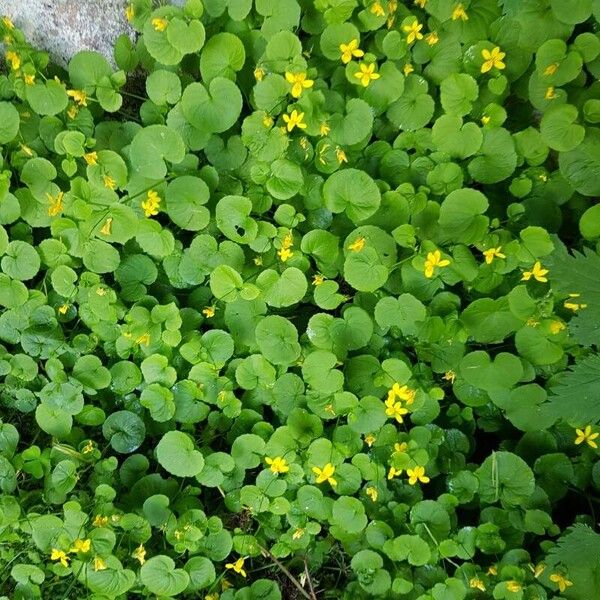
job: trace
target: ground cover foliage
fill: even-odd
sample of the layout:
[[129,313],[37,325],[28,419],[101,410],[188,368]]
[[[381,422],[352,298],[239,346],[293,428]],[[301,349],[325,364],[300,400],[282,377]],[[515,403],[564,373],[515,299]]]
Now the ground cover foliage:
[[140,34],[135,44],[123,36],[115,46],[116,68],[95,52],[79,52],[64,71],[50,64],[6,17],[0,24],[7,64],[0,78],[0,407],[0,593],[5,598],[272,600],[298,598],[400,598],[408,600],[600,598],[600,536],[596,533],[600,486],[600,353],[600,205],[600,52],[598,0],[390,0],[190,0],[181,8],[134,0],[125,15]]

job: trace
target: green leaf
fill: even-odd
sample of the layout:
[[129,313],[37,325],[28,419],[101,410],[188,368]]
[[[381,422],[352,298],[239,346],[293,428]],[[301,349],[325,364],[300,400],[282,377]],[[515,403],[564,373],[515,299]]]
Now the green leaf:
[[185,155],[185,147],[180,135],[175,131],[163,125],[152,125],[139,130],[131,142],[130,157],[133,167],[140,175],[154,180],[163,178],[167,172],[165,161],[175,164],[180,163]]
[[221,32],[211,37],[203,49],[200,60],[200,69],[203,80],[208,83],[213,79],[217,77],[222,77],[235,81],[236,73],[242,69],[245,63],[246,55],[244,46],[238,37],[232,33],[226,32]]
[[5,102],[0,102],[0,144],[6,144],[15,138],[19,130],[20,124],[20,119],[18,111],[11,103]]
[[201,453],[195,449],[195,445],[190,437],[184,433],[177,431],[169,431],[163,435],[156,448],[156,454],[159,464],[170,473],[179,477],[193,477],[201,472],[204,465],[204,459]]
[[284,318],[276,315],[272,315],[266,317],[260,321],[256,327],[255,334],[257,343],[261,353],[273,364],[291,365],[299,358],[301,349],[298,340],[298,334],[296,329],[291,322]]
[[375,213],[381,204],[381,196],[376,184],[364,171],[348,168],[334,173],[328,178],[323,187],[323,196],[326,208],[334,213],[345,212],[354,223],[364,221]]
[[578,117],[578,110],[575,106],[568,104],[564,104],[551,107],[545,112],[540,124],[540,129],[543,139],[550,148],[563,152],[567,152],[573,150],[580,145],[585,136],[586,132],[584,127],[575,123]]
[[484,194],[476,190],[466,188],[452,191],[441,204],[439,215],[439,224],[443,241],[450,241],[468,244],[476,243],[481,239],[487,230],[489,219],[484,215],[489,205],[488,201]]
[[500,501],[505,507],[517,507],[528,501],[535,489],[535,479],[533,473],[525,461],[513,453],[501,451],[495,452],[486,458],[480,467],[475,472],[479,480],[479,492],[482,502],[492,504]]
[[468,383],[486,391],[492,391],[499,390],[511,387],[519,381],[523,374],[523,368],[519,359],[515,355],[501,351],[493,360],[486,351],[476,351],[468,354],[460,361],[460,373]]
[[158,555],[152,557],[143,564],[140,570],[140,578],[143,585],[153,594],[170,597],[175,596],[184,591],[190,582],[190,577],[187,571],[175,568],[175,563],[170,557],[163,555]]

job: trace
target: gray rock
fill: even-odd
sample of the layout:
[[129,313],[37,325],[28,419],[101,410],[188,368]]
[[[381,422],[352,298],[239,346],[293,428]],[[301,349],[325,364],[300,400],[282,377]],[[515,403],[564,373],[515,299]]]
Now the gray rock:
[[48,51],[53,60],[64,66],[75,53],[81,50],[96,50],[113,62],[112,55],[114,41],[122,33],[133,35],[133,30],[129,27],[125,15],[126,0],[0,0],[0,15],[8,15],[19,28],[23,30],[32,44],[42,50]]

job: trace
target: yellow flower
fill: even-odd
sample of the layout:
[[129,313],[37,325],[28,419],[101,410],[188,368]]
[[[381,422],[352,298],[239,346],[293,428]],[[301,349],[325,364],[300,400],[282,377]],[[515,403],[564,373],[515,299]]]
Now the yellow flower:
[[279,456],[274,458],[266,457],[265,461],[269,466],[272,473],[277,474],[285,473],[289,471],[289,467],[286,460]]
[[105,561],[101,558],[97,556],[95,556],[93,562],[93,567],[95,572],[105,570],[107,569],[107,565]]
[[99,287],[96,291],[96,294],[101,297],[106,295],[107,291],[105,288],[103,288]]
[[367,87],[372,80],[376,80],[380,78],[380,74],[375,72],[376,64],[374,63],[367,64],[364,62],[359,63],[359,71],[354,74],[355,78],[359,79],[362,86]]
[[325,121],[321,123],[319,132],[321,136],[327,136],[331,129],[327,122]]
[[365,443],[369,446],[367,447],[371,447],[376,440],[376,437],[372,434],[368,434],[364,439]]
[[28,156],[30,157],[33,156],[33,151],[28,146],[21,144],[20,143],[20,147],[23,152]]
[[402,469],[397,469],[394,467],[390,467],[389,472],[388,470],[387,478],[388,480],[392,480],[393,478],[398,476],[402,474]]
[[344,64],[349,63],[353,57],[359,58],[364,56],[364,51],[359,49],[359,43],[358,39],[353,39],[347,44],[341,43],[339,47],[341,54],[341,59]]
[[546,91],[545,95],[545,99],[548,100],[552,100],[556,98],[557,94],[555,93],[555,89],[553,86],[549,86]]
[[415,5],[423,9],[425,6],[428,0],[414,0]]
[[146,550],[143,544],[140,544],[134,551],[132,554],[132,557],[139,561],[140,565],[143,565],[145,562]]
[[485,258],[486,264],[491,264],[495,258],[506,258],[505,254],[501,253],[501,246],[493,248],[490,248],[482,252]]
[[318,467],[312,467],[312,472],[317,475],[316,479],[316,483],[319,484],[327,481],[332,486],[337,485],[337,481],[333,477],[335,472],[335,468],[333,464],[327,463],[322,469]]
[[459,19],[463,20],[468,22],[469,18],[462,3],[459,3],[454,7],[452,15],[452,20],[455,21]]
[[428,45],[432,46],[438,43],[439,41],[439,35],[434,31],[430,32],[426,37],[425,35],[425,39]]
[[67,111],[67,115],[68,115],[70,119],[75,119],[79,111],[80,110],[76,107],[78,106],[72,105]]
[[413,403],[416,391],[412,389],[405,385],[401,386],[397,383],[394,383],[392,387],[388,392],[388,399],[398,399],[406,402],[408,406]]
[[143,210],[146,217],[156,216],[159,212],[159,208],[161,201],[161,199],[157,192],[153,190],[149,190],[147,193],[147,196],[146,200],[142,201],[141,206]]
[[481,69],[481,73],[489,72],[492,68],[496,68],[502,70],[506,68],[506,66],[503,60],[506,55],[507,54],[501,51],[500,47],[496,46],[490,51],[486,49],[482,49],[482,55],[485,61],[482,65]]
[[64,551],[56,549],[57,548],[52,548],[51,553],[51,560],[56,560],[60,561],[61,565],[67,568],[70,558]]
[[424,264],[424,273],[426,278],[432,278],[436,267],[441,268],[448,266],[451,262],[449,260],[441,258],[441,253],[438,249],[433,252],[429,252],[427,256],[426,260]]
[[313,87],[315,81],[307,79],[307,75],[305,72],[297,73],[285,72],[285,77],[288,83],[292,84],[291,95],[295,98],[299,98],[302,94],[304,90]]
[[491,120],[491,119],[492,118],[487,115],[483,115],[481,121],[483,126],[487,125]]
[[56,216],[61,213],[64,207],[63,204],[63,198],[64,194],[61,190],[55,197],[48,193],[46,194],[49,204],[47,211],[48,216]]
[[82,450],[82,453],[85,454],[91,453],[94,449],[94,445],[92,441],[93,440],[89,440]]
[[265,70],[261,67],[256,66],[253,73],[255,80],[260,81],[264,79],[265,74]]
[[113,191],[116,187],[116,181],[110,176],[105,174],[104,176],[103,174],[103,182],[105,187]]
[[260,256],[253,258],[253,261],[256,266],[261,266],[263,263],[262,257]]
[[5,55],[6,61],[11,64],[11,68],[14,70],[18,70],[20,68],[21,64],[21,60],[17,53],[13,51],[8,51]]
[[3,16],[2,18],[2,22],[9,30],[13,30],[15,26],[14,25],[14,24],[8,16]]
[[125,15],[128,22],[132,21],[135,15],[134,8],[131,4],[126,7],[125,11]]
[[304,112],[299,112],[294,109],[291,114],[284,114],[283,119],[287,126],[287,131],[290,132],[296,127],[300,129],[304,129],[308,126],[303,121],[304,116]]
[[216,593],[213,593],[205,595],[204,600],[219,600],[219,595]]
[[67,95],[73,98],[74,102],[75,102],[80,106],[87,106],[87,95],[85,91],[81,90],[67,90]]
[[394,450],[395,452],[404,453],[406,452],[408,448],[408,444],[405,442],[396,442],[394,445]]
[[24,81],[26,85],[33,85],[35,82],[35,74],[27,74],[25,75],[24,76]]
[[523,272],[522,281],[529,281],[532,277],[539,282],[543,282],[544,283],[548,281],[546,276],[549,272],[549,269],[544,269],[539,261],[536,261],[533,266],[532,270]]
[[360,236],[352,243],[348,246],[348,249],[353,252],[359,252],[365,247],[366,241],[364,237]]
[[545,565],[543,563],[539,563],[539,564],[535,566],[532,564],[528,564],[529,568],[533,574],[536,579],[542,574],[545,569]]
[[373,502],[376,502],[378,497],[378,490],[374,487],[371,486],[366,488],[366,494],[370,497]]
[[168,25],[168,21],[166,19],[162,18],[153,18],[151,22],[152,25],[155,31],[160,32],[161,32],[165,31]]
[[282,246],[277,253],[283,263],[290,259],[293,255],[293,251],[290,249],[293,245],[293,237],[291,232],[287,233],[282,242]]
[[336,157],[339,163],[346,162],[347,164],[348,160],[347,157],[343,149],[338,146],[335,151],[336,155]]
[[496,576],[497,574],[497,569],[495,565],[491,565],[488,567],[487,574],[487,575],[492,576]]
[[272,117],[268,114],[263,118],[262,123],[265,127],[269,128],[273,125],[274,121]]
[[403,72],[405,76],[407,76],[411,73],[414,72],[414,68],[412,64],[410,63],[406,63],[403,67]]
[[81,552],[86,553],[90,551],[91,545],[91,539],[83,539],[77,538],[73,543],[73,545],[68,552],[73,553]]
[[97,163],[98,157],[97,152],[93,151],[93,152],[86,153],[83,157],[86,163],[91,166],[97,165]]
[[[565,301],[563,305],[566,308],[575,312],[587,308],[588,305],[585,303],[580,303],[569,301]],[[569,294],[569,298],[576,298],[580,297],[580,294],[576,293]]]
[[109,235],[111,234],[113,217],[108,217],[100,230],[100,233],[104,235]]
[[554,63],[545,68],[544,74],[546,76],[551,76],[555,74],[558,69],[560,65],[559,63]]
[[450,370],[444,373],[443,379],[452,383],[456,380],[456,373],[452,370]]
[[522,587],[520,583],[514,580],[513,580],[506,582],[506,588],[507,590],[515,593],[521,591]]
[[556,335],[566,328],[566,325],[561,321],[555,320],[550,323],[550,329],[551,333]]
[[108,524],[109,518],[106,516],[98,514],[94,519],[93,524],[94,527],[103,527]]
[[295,540],[300,539],[304,534],[304,529],[300,528],[297,528],[292,535],[292,539]]
[[423,25],[419,23],[416,18],[412,24],[403,26],[403,31],[408,34],[407,37],[407,43],[410,44],[417,40],[421,40],[424,36],[421,32]]
[[568,587],[572,587],[573,583],[561,574],[557,573],[553,573],[549,579],[557,585],[561,593],[565,591]]
[[58,307],[58,312],[63,315],[67,313],[69,306],[68,304],[64,304]]
[[385,408],[385,414],[390,417],[395,418],[398,423],[403,423],[403,415],[407,415],[409,411],[399,402],[395,402],[395,398],[391,398],[387,397],[389,398],[385,401],[386,410]]
[[207,306],[202,309],[202,314],[207,318],[211,318],[215,316],[215,307],[213,306]]
[[481,591],[486,591],[486,588],[482,580],[476,577],[474,577],[469,580],[469,587],[473,589],[478,589]]
[[428,483],[431,479],[425,475],[425,468],[421,466],[417,466],[413,469],[407,469],[407,474],[409,477],[408,483],[411,485],[415,485],[418,481],[422,483]]
[[143,345],[148,346],[150,342],[150,337],[149,333],[146,332],[140,336],[135,340],[135,343],[139,345]]
[[534,318],[535,317],[531,317],[526,321],[526,325],[532,327],[536,327],[539,325],[539,321]]
[[235,572],[239,574],[243,577],[246,577],[246,572],[243,567],[244,567],[245,559],[242,557],[233,563],[228,563],[225,565],[226,569],[231,569]]
[[313,278],[312,284],[315,286],[319,286],[320,285],[325,281],[325,277],[321,274],[318,273],[314,275]]
[[582,444],[584,442],[592,448],[595,449],[599,446],[597,444],[594,440],[598,438],[600,435],[598,432],[592,433],[592,428],[589,424],[583,429],[576,429],[577,436],[575,440],[575,444],[578,445]]
[[371,13],[378,17],[386,15],[385,14],[385,12],[381,4],[377,1],[371,6],[370,11]]

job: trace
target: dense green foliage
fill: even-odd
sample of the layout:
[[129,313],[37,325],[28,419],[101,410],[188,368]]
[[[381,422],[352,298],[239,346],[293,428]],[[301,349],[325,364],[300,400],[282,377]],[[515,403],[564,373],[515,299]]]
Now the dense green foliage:
[[347,599],[462,600],[472,598],[593,600],[600,597],[600,537],[596,532],[600,485],[600,254],[600,127],[600,0],[188,0],[182,9],[134,0],[126,14],[140,37],[116,41],[116,71],[104,57],[88,50],[75,55],[66,71],[51,64],[6,17],[0,24],[7,62],[0,89],[0,597],[15,599],[203,598],[207,600]]

